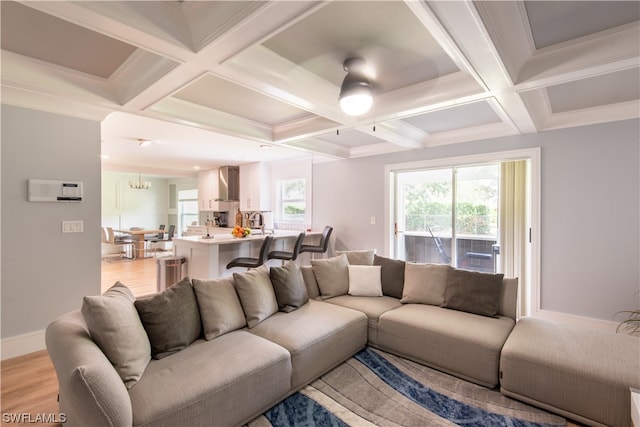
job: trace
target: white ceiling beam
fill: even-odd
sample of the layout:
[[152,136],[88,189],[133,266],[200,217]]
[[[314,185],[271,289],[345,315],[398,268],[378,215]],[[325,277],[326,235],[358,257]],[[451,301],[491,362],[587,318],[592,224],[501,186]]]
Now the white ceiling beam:
[[553,46],[537,51],[527,62],[523,68],[518,80],[516,87],[518,91],[528,90],[618,71],[639,66],[640,62],[638,43],[640,39],[640,27],[636,22],[613,30],[602,33],[597,37],[589,36],[576,40]]

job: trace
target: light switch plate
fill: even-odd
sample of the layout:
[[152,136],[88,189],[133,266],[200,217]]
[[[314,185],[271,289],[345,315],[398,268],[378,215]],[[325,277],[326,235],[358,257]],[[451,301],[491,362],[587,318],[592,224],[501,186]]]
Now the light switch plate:
[[83,232],[83,220],[75,220],[73,221],[62,221],[62,232],[64,233],[68,233]]

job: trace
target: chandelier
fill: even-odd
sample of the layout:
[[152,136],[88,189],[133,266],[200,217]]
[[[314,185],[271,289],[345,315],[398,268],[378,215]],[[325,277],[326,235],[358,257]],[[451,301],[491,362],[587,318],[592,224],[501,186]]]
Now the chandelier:
[[134,181],[129,181],[129,184],[130,188],[135,189],[143,189],[147,190],[151,188],[151,182],[149,181],[142,181],[141,178],[141,174],[139,174],[139,177],[137,181],[133,180]]

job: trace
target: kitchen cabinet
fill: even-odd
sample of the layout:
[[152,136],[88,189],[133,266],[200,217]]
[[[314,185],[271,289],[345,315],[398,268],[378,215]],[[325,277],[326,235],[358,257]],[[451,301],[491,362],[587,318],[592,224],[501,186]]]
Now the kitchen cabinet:
[[218,173],[218,169],[211,169],[213,170],[202,171],[198,173],[198,189],[199,211],[214,211],[219,210],[219,201],[215,201],[219,198]]
[[270,179],[268,165],[264,163],[259,162],[240,166],[240,209],[243,211],[271,211],[271,206]]

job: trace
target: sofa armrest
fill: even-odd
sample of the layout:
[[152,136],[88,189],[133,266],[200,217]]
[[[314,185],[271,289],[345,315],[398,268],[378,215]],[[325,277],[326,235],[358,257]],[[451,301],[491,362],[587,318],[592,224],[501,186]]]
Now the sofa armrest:
[[110,362],[90,336],[82,315],[79,310],[64,315],[48,325],[45,336],[47,349],[56,371],[59,385],[59,400],[60,412],[65,414],[67,421],[64,426],[132,426],[132,407],[128,392],[123,382]]

